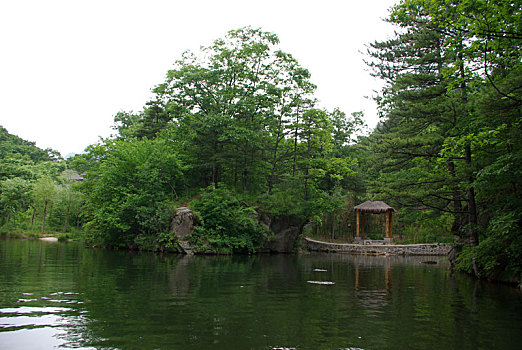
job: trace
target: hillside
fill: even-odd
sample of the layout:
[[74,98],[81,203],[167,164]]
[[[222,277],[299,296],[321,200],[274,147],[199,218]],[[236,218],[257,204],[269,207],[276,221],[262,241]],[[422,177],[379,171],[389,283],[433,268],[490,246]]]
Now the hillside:
[[29,157],[36,162],[50,160],[55,157],[59,157],[59,155],[56,151],[48,150],[50,149],[44,150],[37,147],[34,142],[27,141],[15,135],[9,133],[4,127],[0,126],[0,160],[10,155],[17,154],[25,155]]

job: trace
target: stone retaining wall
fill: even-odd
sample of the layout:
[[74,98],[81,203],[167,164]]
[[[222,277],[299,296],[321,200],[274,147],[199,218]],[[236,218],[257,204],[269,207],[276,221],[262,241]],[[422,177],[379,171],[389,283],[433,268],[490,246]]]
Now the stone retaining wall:
[[397,245],[390,244],[384,245],[350,244],[346,244],[330,243],[313,240],[309,238],[304,238],[303,243],[303,248],[309,251],[344,253],[370,255],[447,255],[450,251],[452,247],[451,244],[434,243],[432,244],[419,244]]

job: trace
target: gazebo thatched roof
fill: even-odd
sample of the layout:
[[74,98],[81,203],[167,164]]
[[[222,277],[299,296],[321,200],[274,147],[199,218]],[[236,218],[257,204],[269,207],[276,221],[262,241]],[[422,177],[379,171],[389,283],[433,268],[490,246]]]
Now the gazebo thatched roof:
[[70,169],[67,169],[63,171],[61,175],[65,180],[69,182],[80,181],[84,181],[85,179],[85,178],[81,176],[78,172]]
[[396,212],[396,210],[392,207],[385,203],[381,201],[367,201],[354,207],[354,210],[359,210],[360,212],[377,214],[384,213],[388,211],[391,211]]

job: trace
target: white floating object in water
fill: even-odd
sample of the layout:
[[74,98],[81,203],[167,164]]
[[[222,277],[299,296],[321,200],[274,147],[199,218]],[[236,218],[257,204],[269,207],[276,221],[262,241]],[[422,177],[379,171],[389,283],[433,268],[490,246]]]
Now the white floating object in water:
[[319,269],[317,268],[312,271],[317,272],[327,272],[327,270],[323,269]]
[[334,285],[335,283],[336,282],[326,281],[308,281],[306,282],[311,284],[328,285]]
[[37,238],[42,241],[53,242],[58,242],[58,238],[54,237],[40,237],[42,238]]

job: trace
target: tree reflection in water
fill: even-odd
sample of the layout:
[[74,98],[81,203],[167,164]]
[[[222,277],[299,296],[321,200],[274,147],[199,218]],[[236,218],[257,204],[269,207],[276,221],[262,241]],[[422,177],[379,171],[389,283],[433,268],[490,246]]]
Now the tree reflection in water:
[[[24,348],[18,337],[30,331],[35,345],[59,341],[64,347],[91,348],[189,349],[272,348],[324,349],[357,348],[365,349],[452,348],[516,348],[522,335],[518,326],[522,320],[521,299],[510,288],[476,283],[466,275],[453,275],[448,268],[448,263],[433,257],[362,256],[335,254],[225,256],[184,256],[87,249],[78,244],[45,243],[26,241],[0,241],[0,300],[4,325],[12,325],[0,331],[0,344],[15,344],[13,349]],[[45,308],[46,313],[31,312],[31,321],[18,311],[22,307]],[[310,280],[335,282],[335,286],[308,284]],[[439,261],[434,266],[421,263],[433,260]],[[68,308],[59,311],[56,306]]]

